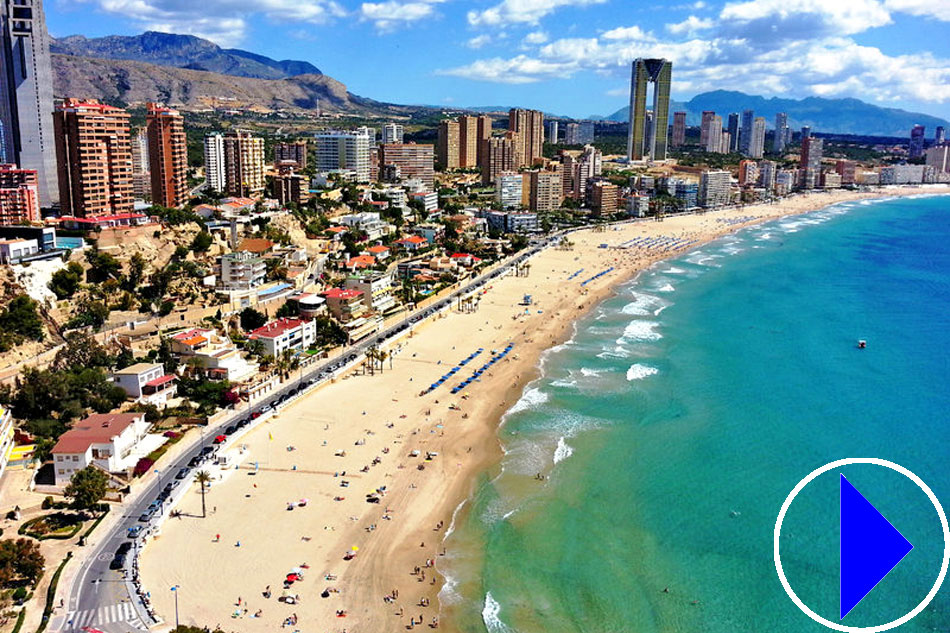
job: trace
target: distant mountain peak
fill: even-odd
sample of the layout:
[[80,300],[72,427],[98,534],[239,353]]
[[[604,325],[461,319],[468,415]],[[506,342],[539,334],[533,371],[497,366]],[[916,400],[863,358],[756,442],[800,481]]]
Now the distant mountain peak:
[[[793,129],[810,125],[815,132],[895,137],[907,137],[914,124],[924,125],[930,135],[936,126],[950,127],[950,123],[935,116],[892,108],[887,108],[867,103],[855,98],[826,98],[813,96],[797,99],[751,95],[742,92],[719,89],[699,94],[686,103],[670,103],[670,111],[687,111],[687,125],[699,125],[702,112],[708,110],[714,111],[725,119],[729,113],[752,109],[756,115],[766,117],[769,129],[773,128],[775,115],[780,112],[787,112],[789,124]],[[605,119],[626,122],[629,118],[629,108],[625,106]]]
[[279,79],[306,74],[322,74],[320,70],[308,62],[295,60],[275,60],[265,56],[238,49],[223,49],[211,41],[192,35],[167,33],[156,31],[147,31],[137,36],[110,36],[90,38],[80,35],[74,35],[52,40],[51,51],[58,54],[105,59],[134,61],[213,72],[241,77],[265,79]]

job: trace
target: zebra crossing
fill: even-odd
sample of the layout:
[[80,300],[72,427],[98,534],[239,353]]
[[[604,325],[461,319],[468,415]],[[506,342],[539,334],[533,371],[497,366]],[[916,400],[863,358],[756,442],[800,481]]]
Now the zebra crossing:
[[79,631],[85,627],[98,626],[121,622],[131,624],[137,628],[145,628],[133,605],[128,602],[103,606],[96,609],[89,609],[75,612],[68,617],[68,630]]

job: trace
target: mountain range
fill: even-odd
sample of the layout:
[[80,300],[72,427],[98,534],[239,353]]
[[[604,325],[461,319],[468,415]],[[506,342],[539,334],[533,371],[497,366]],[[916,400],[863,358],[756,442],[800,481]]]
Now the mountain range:
[[320,70],[309,62],[293,60],[274,60],[265,56],[238,49],[224,49],[210,41],[190,35],[182,35],[149,31],[137,36],[110,36],[95,38],[76,35],[51,40],[51,52],[55,54],[115,60],[137,61],[166,66],[218,73],[240,77],[264,79],[280,79],[307,74],[321,74]]
[[[699,94],[683,104],[671,102],[669,111],[687,111],[687,125],[699,126],[703,111],[713,111],[722,116],[725,124],[729,113],[752,109],[756,116],[765,116],[769,129],[773,128],[775,115],[780,112],[787,113],[789,126],[794,129],[809,125],[816,132],[907,138],[913,125],[920,124],[926,127],[929,138],[937,125],[950,129],[950,122],[930,115],[893,108],[885,108],[851,98],[833,99],[810,97],[799,100],[773,97],[767,98],[735,91],[716,90]],[[604,119],[625,122],[629,120],[629,107],[624,107]]]

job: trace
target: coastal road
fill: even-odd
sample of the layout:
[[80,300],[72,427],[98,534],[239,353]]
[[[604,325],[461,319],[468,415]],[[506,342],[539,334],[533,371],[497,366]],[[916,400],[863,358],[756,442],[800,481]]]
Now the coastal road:
[[[137,549],[141,544],[141,538],[128,538],[129,529],[140,525],[144,531],[160,521],[160,515],[167,514],[177,499],[191,488],[195,469],[191,469],[183,480],[176,479],[176,475],[205,448],[212,447],[214,438],[236,423],[248,420],[247,426],[234,434],[228,441],[233,442],[246,430],[269,415],[271,409],[280,407],[351,367],[361,359],[369,348],[386,342],[404,333],[414,325],[452,306],[458,298],[477,290],[556,241],[556,236],[533,242],[525,251],[474,279],[448,296],[410,314],[404,319],[379,333],[346,349],[337,357],[299,372],[296,380],[290,381],[265,399],[234,413],[212,427],[203,427],[200,438],[192,439],[192,446],[173,461],[164,466],[150,484],[135,493],[131,501],[113,507],[112,512],[121,512],[121,519],[93,545],[93,551],[80,570],[68,592],[65,605],[51,621],[50,630],[71,633],[90,627],[109,633],[125,633],[147,630],[158,622],[149,615],[139,591],[170,591],[171,587],[137,587]],[[181,481],[151,520],[140,522],[140,517],[156,499],[165,486],[174,481]],[[124,542],[132,545],[124,570],[113,570],[109,568],[116,551]],[[263,416],[251,421],[251,414],[263,411]],[[205,461],[214,457],[214,452],[206,451]]]

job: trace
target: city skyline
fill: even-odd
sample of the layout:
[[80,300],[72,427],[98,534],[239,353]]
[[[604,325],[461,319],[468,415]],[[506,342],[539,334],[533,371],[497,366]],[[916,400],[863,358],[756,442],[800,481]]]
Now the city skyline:
[[[365,2],[317,0],[253,3],[237,0],[188,5],[162,0],[77,2],[61,0],[46,8],[52,36],[134,34],[150,29],[204,36],[224,46],[236,46],[280,59],[304,59],[345,83],[352,92],[395,103],[467,106],[503,105],[533,108],[577,118],[609,114],[626,104],[630,64],[636,57],[665,57],[677,67],[670,96],[677,102],[718,86],[766,96],[854,97],[880,105],[918,111],[950,119],[950,45],[942,35],[950,15],[942,15],[937,5],[894,0],[860,0],[845,7],[825,6],[806,0],[790,2],[697,2],[678,5],[650,14],[635,12],[617,0],[563,0],[541,3],[524,0],[491,0],[461,3],[432,0]],[[451,41],[436,55],[428,54],[432,41]],[[375,42],[374,46],[349,46],[357,39]],[[377,72],[382,63],[390,72]]]

